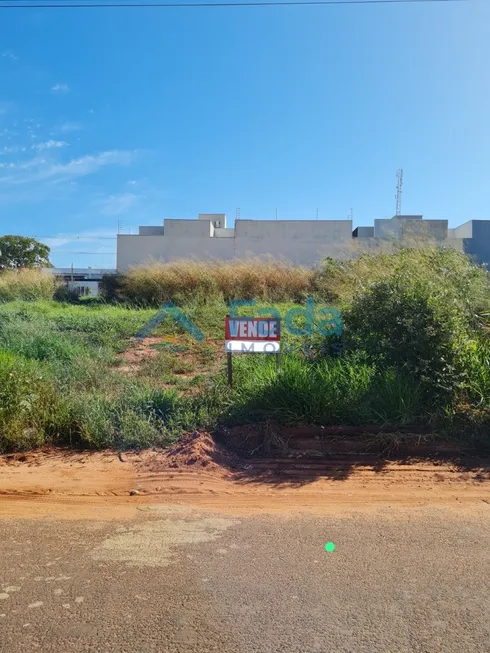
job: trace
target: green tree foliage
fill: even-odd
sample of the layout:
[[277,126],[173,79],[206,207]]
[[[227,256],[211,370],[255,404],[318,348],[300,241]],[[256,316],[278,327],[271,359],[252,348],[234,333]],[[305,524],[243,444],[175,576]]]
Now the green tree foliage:
[[46,245],[32,238],[10,235],[0,237],[0,269],[30,268],[45,267],[52,267],[49,260],[50,248]]

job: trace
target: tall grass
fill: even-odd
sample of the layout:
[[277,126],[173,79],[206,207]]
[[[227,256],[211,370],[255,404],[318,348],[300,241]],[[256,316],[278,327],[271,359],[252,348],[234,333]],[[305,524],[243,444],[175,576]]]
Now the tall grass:
[[11,353],[0,351],[0,450],[29,448],[41,444],[57,431],[58,421],[63,413],[63,406],[52,381],[43,371],[42,367],[35,362],[26,360]]
[[[92,447],[141,447],[170,444],[185,430],[268,420],[289,424],[432,424],[443,418],[453,431],[465,423],[488,437],[490,421],[490,344],[487,325],[490,308],[490,283],[488,273],[460,253],[432,246],[423,250],[403,249],[362,256],[350,262],[326,262],[322,271],[315,273],[281,263],[258,262],[157,264],[132,270],[115,281],[133,304],[70,305],[48,300],[32,301],[34,294],[11,294],[15,300],[0,304],[0,449],[25,448],[47,442],[70,442]],[[296,353],[283,354],[281,370],[277,371],[274,358],[261,355],[234,358],[234,389],[227,388],[224,351],[218,352],[215,341],[222,338],[223,321],[229,299],[256,299],[256,309],[273,306],[282,315],[306,294],[334,298],[344,310],[343,352],[326,345],[328,338],[318,332],[307,336],[284,334],[284,344],[291,345]],[[199,364],[189,354],[168,353],[169,360],[128,378],[118,370],[117,358],[141,327],[156,314],[154,308],[136,308],[136,303],[148,306],[170,300],[181,304],[185,313],[204,333],[207,339],[200,347],[210,349]],[[158,330],[184,346],[187,342],[177,321],[169,319],[158,326]],[[167,378],[186,370],[186,383],[171,383]],[[0,277],[18,282],[22,273]],[[194,371],[201,376],[197,384],[188,373]],[[431,391],[445,387],[443,395]]]
[[57,289],[60,285],[59,281],[52,275],[48,273],[44,273],[36,269],[21,269],[19,270],[11,270],[0,272],[0,302],[8,302],[18,299],[26,301],[30,301],[42,299],[52,299]]
[[401,424],[419,422],[424,410],[421,393],[417,382],[390,369],[379,369],[359,356],[353,355],[311,362],[298,355],[291,354],[283,357],[283,363],[279,371],[272,357],[253,360],[249,357],[240,357],[235,364],[235,396],[226,420],[234,424],[272,419],[283,424],[319,424],[323,425],[380,423]]
[[[165,263],[156,262],[131,268],[126,274],[120,276],[116,284],[116,294],[119,298],[136,303],[156,306],[166,301],[173,301],[179,303],[191,300],[214,300],[249,299],[277,301],[299,301],[309,292],[313,273],[309,269],[278,261],[252,260],[239,261],[193,261],[187,260]],[[108,279],[105,283],[112,288],[115,279]]]

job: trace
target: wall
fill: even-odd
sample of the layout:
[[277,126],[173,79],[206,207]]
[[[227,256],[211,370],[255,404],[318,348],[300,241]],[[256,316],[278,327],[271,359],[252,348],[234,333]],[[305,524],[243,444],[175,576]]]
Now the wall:
[[312,265],[319,261],[327,256],[346,257],[352,242],[352,224],[351,220],[327,221],[266,221],[238,220],[235,225],[235,256],[240,259],[254,257],[263,257],[270,256],[287,260],[300,265]]
[[464,239],[464,246],[465,252],[473,257],[478,264],[490,264],[490,220],[472,220],[472,238],[468,238]]
[[429,236],[444,244],[467,252],[479,263],[490,262],[490,220],[473,220],[453,229],[448,229],[446,220],[422,220],[420,216],[396,216],[390,219],[376,219],[374,227],[357,227],[358,238],[352,236],[352,224],[351,220],[313,221],[273,221],[237,220],[235,229],[215,228],[212,222],[203,218],[220,214],[201,214],[199,220],[185,220],[167,219],[163,227],[140,227],[141,235],[117,235],[117,270],[125,271],[131,266],[155,260],[170,261],[182,259],[207,260],[230,260],[235,258],[268,257],[290,261],[296,264],[312,266],[326,257],[345,258],[356,256],[365,251],[374,251],[393,246],[391,241],[406,234],[406,244],[410,246],[410,235]]
[[67,284],[68,289],[73,292],[80,296],[92,296],[94,297],[99,295],[99,282],[97,281],[81,280],[83,281],[73,281],[69,280]]
[[406,237],[408,238],[412,237],[424,239],[445,240],[448,236],[448,220],[403,220],[400,225],[402,238]]
[[473,238],[473,220],[471,220],[455,228],[448,231],[452,232],[452,237],[461,238]]
[[358,226],[353,232],[353,236],[357,238],[373,238],[374,236],[374,227],[368,226]]
[[219,221],[221,228],[226,228],[226,214],[220,214],[214,213],[216,214],[198,214],[198,220],[203,220],[212,222],[214,224]]
[[131,266],[146,263],[152,261],[170,261],[183,259],[206,260],[216,259],[221,260],[234,259],[235,242],[234,238],[225,237],[213,238],[209,236],[180,235],[178,227],[175,231],[178,235],[169,236],[167,232],[165,236],[118,235],[117,242],[117,271],[125,271]]
[[140,226],[139,229],[139,235],[163,235],[164,233],[164,227],[162,226]]
[[374,238],[384,238],[386,239],[399,238],[399,228],[398,224],[393,222],[392,219],[374,219]]
[[164,255],[164,248],[165,236],[122,235],[117,235],[117,271],[126,271],[130,266],[144,263],[151,259],[156,260],[162,260]]

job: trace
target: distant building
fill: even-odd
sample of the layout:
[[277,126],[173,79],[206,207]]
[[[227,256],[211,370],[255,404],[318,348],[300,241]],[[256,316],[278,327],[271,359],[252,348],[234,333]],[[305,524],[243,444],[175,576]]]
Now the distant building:
[[92,268],[43,268],[43,272],[47,274],[51,274],[63,280],[66,284],[68,289],[80,296],[92,296],[94,297],[99,295],[99,286],[103,276],[109,274],[115,274],[116,270],[112,269]]
[[448,220],[423,220],[423,215],[399,215],[389,219],[374,219],[374,226],[358,227],[353,231],[351,220],[236,220],[234,228],[227,228],[225,214],[199,214],[198,220],[178,219],[165,219],[163,226],[140,226],[138,235],[119,234],[117,238],[117,271],[126,271],[129,267],[151,261],[169,261],[181,259],[208,260],[229,260],[256,257],[270,257],[312,267],[327,257],[345,259],[393,241],[407,243],[427,241],[450,246],[473,255],[477,262],[490,264],[490,220],[473,220],[453,229],[448,229]]

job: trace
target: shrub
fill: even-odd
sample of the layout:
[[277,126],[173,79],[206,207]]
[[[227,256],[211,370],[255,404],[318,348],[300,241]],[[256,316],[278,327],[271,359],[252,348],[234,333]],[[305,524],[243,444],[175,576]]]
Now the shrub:
[[363,349],[369,359],[386,368],[394,368],[420,382],[424,388],[427,398],[445,403],[452,400],[457,389],[461,384],[463,376],[460,353],[467,347],[471,339],[470,322],[451,287],[440,287],[436,293],[433,284],[402,273],[395,273],[392,277],[375,283],[369,288],[358,293],[349,307],[344,313],[345,336],[348,349]]
[[442,285],[452,293],[462,309],[477,315],[490,309],[490,277],[485,268],[474,264],[469,256],[452,248],[431,245],[408,248],[390,245],[370,253],[365,253],[343,261],[326,259],[320,269],[315,272],[312,281],[312,290],[330,301],[348,303],[360,292],[370,287],[373,283],[390,278],[394,275],[409,277],[413,281],[417,280],[433,287],[437,294]]
[[122,293],[123,287],[124,275],[119,273],[117,274],[108,274],[103,276],[99,284],[99,291],[102,298],[107,302],[112,302],[123,299]]

